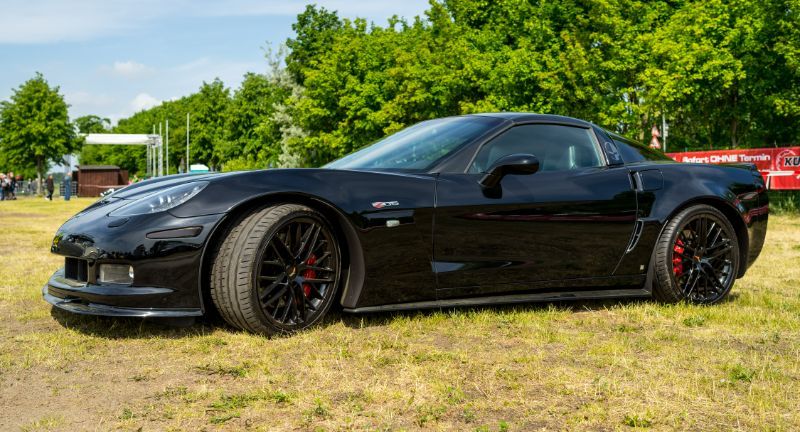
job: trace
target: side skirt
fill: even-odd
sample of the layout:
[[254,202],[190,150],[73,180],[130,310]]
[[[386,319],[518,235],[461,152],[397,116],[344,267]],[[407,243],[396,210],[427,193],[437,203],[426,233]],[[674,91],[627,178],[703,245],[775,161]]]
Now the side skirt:
[[650,297],[651,293],[646,289],[635,289],[601,290],[555,293],[539,293],[516,295],[510,295],[441,300],[404,303],[356,308],[344,308],[344,312],[355,313],[364,313],[422,309],[441,308],[465,306],[492,305],[538,302],[547,302],[571,300],[584,300],[613,298]]

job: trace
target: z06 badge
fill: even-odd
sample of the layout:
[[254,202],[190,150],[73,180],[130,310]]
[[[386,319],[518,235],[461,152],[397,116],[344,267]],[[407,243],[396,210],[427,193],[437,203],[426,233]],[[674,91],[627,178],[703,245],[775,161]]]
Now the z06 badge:
[[374,202],[370,205],[377,209],[381,209],[385,207],[395,206],[399,206],[399,202],[397,201],[390,201],[386,202]]

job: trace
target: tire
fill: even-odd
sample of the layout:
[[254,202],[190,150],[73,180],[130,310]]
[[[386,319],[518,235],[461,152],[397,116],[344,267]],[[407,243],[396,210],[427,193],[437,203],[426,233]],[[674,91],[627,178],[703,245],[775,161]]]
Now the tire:
[[329,224],[321,214],[305,206],[293,204],[282,204],[256,210],[241,219],[230,231],[220,246],[213,262],[210,278],[210,291],[211,297],[221,316],[231,325],[243,330],[269,335],[296,332],[318,323],[328,311],[334,301],[340,278],[340,250]]
[[675,303],[683,301],[699,304],[711,304],[723,300],[731,290],[739,270],[740,262],[739,244],[736,232],[729,220],[717,209],[708,205],[694,205],[682,211],[669,221],[658,240],[654,254],[652,294],[656,300],[668,303]]

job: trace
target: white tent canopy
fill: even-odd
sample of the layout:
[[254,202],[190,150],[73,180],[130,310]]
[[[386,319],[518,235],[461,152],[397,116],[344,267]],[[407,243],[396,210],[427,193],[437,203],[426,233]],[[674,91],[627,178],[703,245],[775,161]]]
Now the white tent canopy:
[[160,135],[152,134],[85,134],[85,144],[92,145],[145,145],[147,149],[146,155],[147,161],[147,172],[148,176],[160,176],[164,174],[164,167],[162,141]]
[[85,137],[85,144],[130,145],[151,145],[155,144],[159,137],[158,135],[136,134],[87,134]]

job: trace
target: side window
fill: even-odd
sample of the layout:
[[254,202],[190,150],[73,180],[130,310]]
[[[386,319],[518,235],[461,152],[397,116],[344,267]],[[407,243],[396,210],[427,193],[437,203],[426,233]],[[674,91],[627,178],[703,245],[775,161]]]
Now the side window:
[[602,165],[595,139],[590,129],[560,125],[540,124],[532,124],[513,127],[483,146],[470,167],[469,172],[474,173],[485,172],[495,161],[504,156],[517,153],[533,154],[540,160],[540,171],[549,171],[568,170],[591,167],[596,167]]
[[653,149],[638,143],[634,143],[626,140],[620,140],[615,138],[614,141],[625,163],[632,163],[646,161],[673,160],[659,150]]

